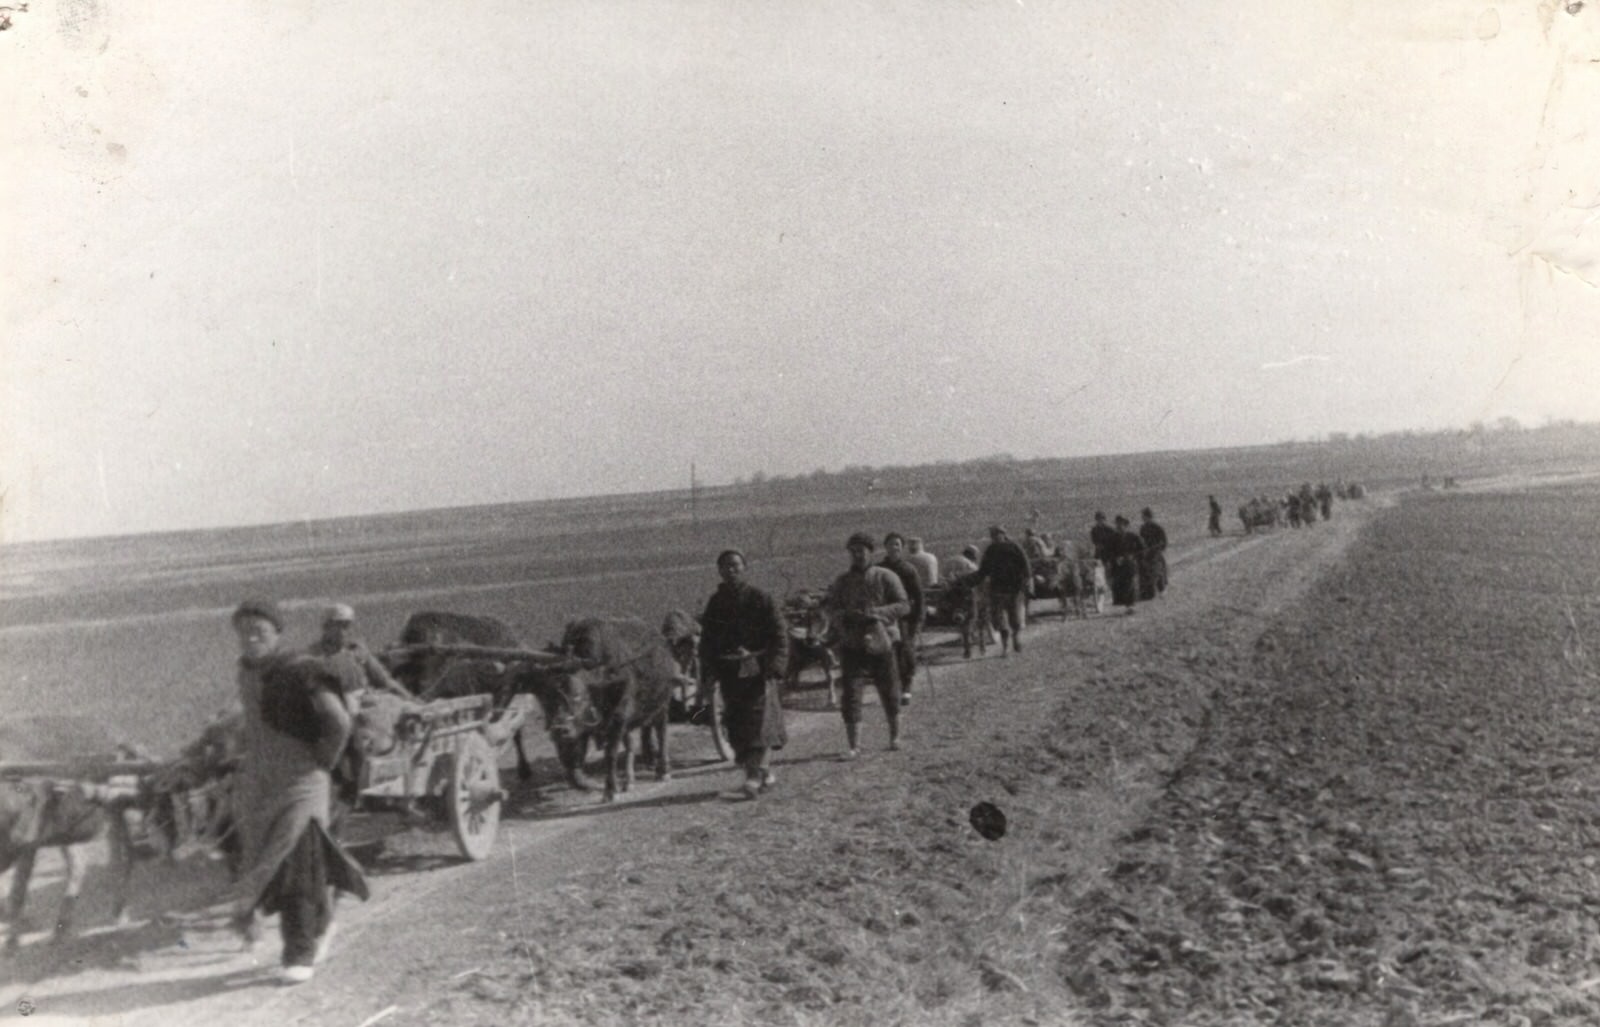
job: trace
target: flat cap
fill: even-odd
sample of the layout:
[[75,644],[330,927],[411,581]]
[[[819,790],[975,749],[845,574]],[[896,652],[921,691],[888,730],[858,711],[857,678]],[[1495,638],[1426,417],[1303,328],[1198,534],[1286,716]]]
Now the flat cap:
[[277,604],[269,600],[258,598],[250,598],[240,603],[231,616],[230,621],[236,623],[245,618],[257,618],[271,623],[277,631],[282,632],[284,625],[284,618]]
[[849,537],[846,544],[846,548],[852,548],[858,546],[863,546],[870,551],[876,549],[876,544],[872,536],[864,532],[856,532]]
[[323,615],[323,623],[353,623],[355,619],[355,613],[352,607],[346,604],[333,604],[326,609]]

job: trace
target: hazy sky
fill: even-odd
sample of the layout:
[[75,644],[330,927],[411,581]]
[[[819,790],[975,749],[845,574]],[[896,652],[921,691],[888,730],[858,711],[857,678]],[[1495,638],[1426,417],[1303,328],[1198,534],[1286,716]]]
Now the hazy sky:
[[1600,418],[1600,146],[1588,133],[1600,102],[1600,7],[1391,0],[902,3],[475,0],[471,3],[36,0],[0,38],[0,79],[7,99],[0,183],[0,540],[107,533],[684,486],[693,459],[703,479],[1010,453],[1023,457],[1258,443],[1331,432],[1451,426],[1500,416]]

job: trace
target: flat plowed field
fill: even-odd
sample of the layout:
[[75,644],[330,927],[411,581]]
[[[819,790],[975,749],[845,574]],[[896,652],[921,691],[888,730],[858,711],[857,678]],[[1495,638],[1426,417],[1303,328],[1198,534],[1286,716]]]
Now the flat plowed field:
[[1600,494],[1590,487],[1520,493],[1414,497],[1378,519],[1341,565],[1258,639],[1248,672],[1219,690],[1204,735],[1142,824],[1123,840],[1103,886],[1086,895],[1068,927],[1061,965],[1103,1022],[1207,1024],[1600,1024],[1600,632]]

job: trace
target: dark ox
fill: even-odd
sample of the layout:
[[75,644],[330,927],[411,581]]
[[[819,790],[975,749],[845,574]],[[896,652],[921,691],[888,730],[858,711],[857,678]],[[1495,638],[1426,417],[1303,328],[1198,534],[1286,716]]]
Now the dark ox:
[[654,747],[657,780],[671,779],[666,733],[669,705],[680,680],[679,667],[663,634],[635,618],[590,618],[569,621],[557,649],[572,662],[557,671],[560,680],[551,717],[552,730],[575,744],[592,736],[605,753],[606,777],[602,801],[613,801],[618,790],[618,752],[624,765],[619,790],[627,791],[633,780],[633,753],[629,732],[639,728]]
[[[436,652],[412,651],[403,653],[390,662],[390,669],[398,681],[420,699],[427,700],[482,694],[494,695],[501,706],[520,694],[532,694],[540,705],[566,779],[575,788],[586,790],[594,786],[582,770],[587,751],[587,738],[570,738],[551,728],[556,689],[560,688],[560,672],[534,662],[477,659]],[[493,617],[430,611],[413,613],[404,624],[399,642],[401,647],[470,645],[503,649],[524,649],[524,643],[508,625]],[[520,731],[513,737],[519,780],[530,780],[533,774]]]

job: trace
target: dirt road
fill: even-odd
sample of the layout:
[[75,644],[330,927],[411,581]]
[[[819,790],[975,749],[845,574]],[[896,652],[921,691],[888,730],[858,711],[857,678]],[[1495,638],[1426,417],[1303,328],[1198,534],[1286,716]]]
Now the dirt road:
[[[1207,540],[1171,555],[1173,589],[1135,613],[1067,622],[1047,616],[1030,628],[1024,654],[964,661],[948,645],[936,646],[906,723],[907,752],[883,753],[882,723],[869,712],[861,762],[837,762],[842,736],[835,714],[819,710],[790,713],[791,742],[778,759],[779,788],[754,804],[729,798],[737,779],[694,734],[677,734],[680,769],[671,783],[646,782],[614,807],[551,785],[516,794],[493,857],[480,865],[454,864],[445,839],[400,837],[376,863],[373,901],[342,908],[335,954],[310,985],[289,989],[275,984],[276,940],[243,954],[215,910],[186,913],[128,931],[95,931],[56,954],[38,942],[1,969],[0,1019],[28,1011],[30,1024],[344,1024],[468,1022],[955,1022],[972,1009],[1057,1023],[1076,1000],[1029,954],[1039,939],[996,896],[1057,874],[1063,884],[1094,879],[1116,838],[1139,818],[1205,721],[1216,682],[1247,653],[1269,619],[1333,564],[1381,501],[1341,505],[1338,518],[1314,529]],[[1012,833],[999,845],[983,842],[965,823],[966,808],[977,799],[997,800],[1012,816]],[[204,892],[193,871],[186,881],[151,880],[141,909]]]

